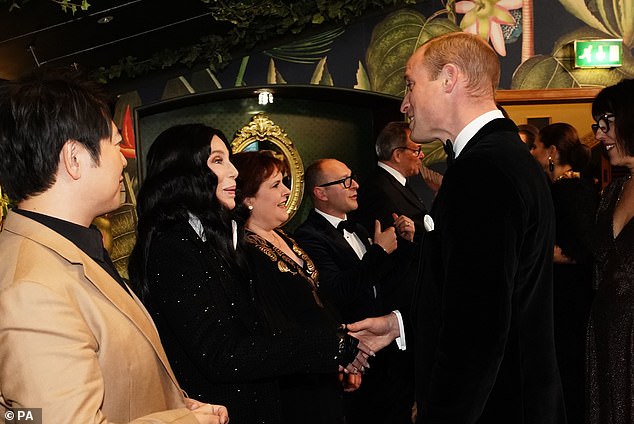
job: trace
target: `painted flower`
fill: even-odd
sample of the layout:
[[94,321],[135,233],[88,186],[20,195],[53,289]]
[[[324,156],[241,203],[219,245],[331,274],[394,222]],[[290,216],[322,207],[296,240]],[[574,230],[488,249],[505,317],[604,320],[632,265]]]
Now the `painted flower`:
[[506,55],[505,41],[502,29],[500,25],[514,25],[515,21],[509,10],[517,9],[522,7],[522,0],[470,0],[468,1],[459,1],[455,3],[455,9],[457,13],[464,15],[460,25],[464,32],[477,34],[485,40],[490,41],[496,51],[502,56]]
[[121,129],[122,142],[120,145],[121,151],[124,156],[129,159],[135,159],[136,157],[135,138],[130,105],[127,105],[124,113],[123,120],[122,131]]

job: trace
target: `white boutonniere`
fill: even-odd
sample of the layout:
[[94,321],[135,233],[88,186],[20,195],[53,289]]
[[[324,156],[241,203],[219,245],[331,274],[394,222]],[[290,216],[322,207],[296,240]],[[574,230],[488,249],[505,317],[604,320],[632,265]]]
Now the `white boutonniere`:
[[426,232],[430,232],[434,230],[434,222],[431,216],[427,214],[427,215],[424,216],[423,221]]

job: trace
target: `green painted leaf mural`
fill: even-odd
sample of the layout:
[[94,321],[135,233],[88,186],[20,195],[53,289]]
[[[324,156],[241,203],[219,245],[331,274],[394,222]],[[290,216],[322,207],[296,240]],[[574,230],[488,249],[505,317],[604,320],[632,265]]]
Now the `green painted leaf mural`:
[[442,142],[440,140],[436,140],[436,141],[429,143],[421,145],[424,156],[422,160],[422,164],[428,165],[446,160],[446,154],[445,154]]
[[400,96],[404,95],[404,87],[403,76],[407,60],[418,47],[430,39],[446,33],[460,31],[460,28],[448,19],[440,19],[426,20],[422,14],[412,10],[403,9],[389,15],[374,28],[369,46],[366,53],[366,66],[371,88],[375,91]]
[[335,29],[323,32],[302,40],[264,51],[263,53],[271,57],[289,62],[304,64],[309,64],[318,62],[330,51],[332,43],[341,35],[345,32],[343,28],[335,28]]
[[602,39],[610,36],[596,29],[588,27],[582,27],[563,36],[555,42],[552,55],[538,55],[522,63],[514,72],[511,89],[538,89],[559,88],[602,87],[613,85],[625,78],[634,78],[634,61],[631,50],[624,46],[623,53],[623,67],[609,68],[584,69],[574,68],[574,53],[573,40]]
[[559,88],[570,88],[579,87],[560,61],[551,56],[541,55],[537,55],[527,60],[518,67],[514,73],[512,82],[511,89],[536,89]]
[[561,4],[565,7],[567,11],[581,20],[591,27],[617,38],[622,38],[625,45],[630,47],[634,47],[634,0],[559,0]]

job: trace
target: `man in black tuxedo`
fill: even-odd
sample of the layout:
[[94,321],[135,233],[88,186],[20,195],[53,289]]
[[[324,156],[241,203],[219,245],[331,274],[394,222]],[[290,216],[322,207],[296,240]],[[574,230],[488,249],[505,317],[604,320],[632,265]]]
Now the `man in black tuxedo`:
[[[346,165],[334,159],[321,159],[310,165],[305,173],[306,189],[311,195],[314,206],[306,220],[295,232],[295,239],[310,256],[319,272],[320,291],[335,304],[344,322],[352,322],[371,316],[378,316],[390,311],[382,303],[382,294],[385,289],[384,285],[392,283],[390,276],[399,265],[393,260],[393,253],[398,244],[411,243],[414,236],[414,226],[412,220],[405,216],[392,216],[388,227],[382,231],[379,222],[375,222],[372,240],[364,227],[346,219],[348,214],[357,208],[357,190],[359,186]],[[358,390],[346,395],[346,422],[350,424],[372,422],[411,423],[411,409],[413,402],[413,392],[406,403],[397,401],[408,384],[414,392],[412,375],[399,375],[393,378],[391,360],[399,361],[394,353],[400,350],[395,344],[372,359],[372,366],[363,376],[363,382]],[[379,404],[390,404],[389,408],[375,408]]]
[[[414,141],[448,140],[447,146],[453,145],[453,162],[448,168],[430,214],[434,221],[434,230],[426,234],[423,244],[423,268],[405,336],[415,338],[417,423],[504,423],[549,424],[565,422],[561,385],[556,360],[553,335],[552,256],[554,241],[554,211],[544,174],[519,139],[517,127],[498,110],[494,101],[495,88],[499,81],[499,60],[490,46],[477,36],[460,32],[432,39],[416,51],[407,63],[405,78],[408,87],[401,110],[408,115]],[[349,327],[376,349],[400,334],[393,316],[363,320]]]
[[427,214],[427,210],[419,196],[409,187],[408,178],[413,177],[419,177],[421,152],[420,146],[412,141],[409,136],[410,132],[409,125],[405,122],[390,122],[382,130],[376,140],[375,149],[378,159],[377,167],[371,175],[363,183],[359,189],[358,198],[359,208],[354,214],[354,218],[363,224],[367,229],[373,227],[375,219],[379,220],[383,228],[392,224],[392,214],[405,215],[414,221],[417,238],[424,234],[423,217]]

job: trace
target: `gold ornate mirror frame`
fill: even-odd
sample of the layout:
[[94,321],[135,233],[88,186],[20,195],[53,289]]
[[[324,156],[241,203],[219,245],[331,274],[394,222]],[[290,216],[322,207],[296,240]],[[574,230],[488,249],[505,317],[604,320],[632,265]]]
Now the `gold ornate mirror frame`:
[[290,220],[297,211],[301,203],[303,197],[304,183],[304,167],[300,156],[294,144],[282,128],[277,125],[264,114],[257,114],[252,119],[250,123],[238,130],[231,144],[232,153],[235,153],[247,150],[250,145],[257,142],[264,143],[270,143],[272,148],[267,146],[263,149],[259,145],[258,150],[273,150],[279,155],[281,155],[286,164],[290,174],[290,195],[286,203],[287,212]]

